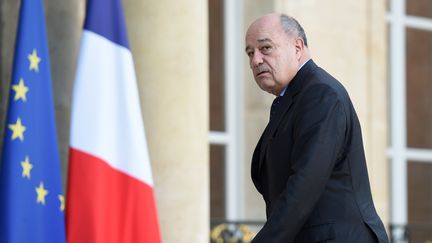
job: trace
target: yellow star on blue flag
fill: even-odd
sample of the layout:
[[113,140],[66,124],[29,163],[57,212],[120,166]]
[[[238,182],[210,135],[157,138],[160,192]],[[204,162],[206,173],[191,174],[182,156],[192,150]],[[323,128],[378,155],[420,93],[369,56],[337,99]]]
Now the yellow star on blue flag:
[[17,31],[14,60],[8,107],[0,167],[0,242],[17,243],[65,243],[64,211],[61,207],[64,203],[58,200],[62,194],[60,171],[60,162],[56,136],[56,131],[48,46],[43,7],[43,0],[21,0],[19,23]]

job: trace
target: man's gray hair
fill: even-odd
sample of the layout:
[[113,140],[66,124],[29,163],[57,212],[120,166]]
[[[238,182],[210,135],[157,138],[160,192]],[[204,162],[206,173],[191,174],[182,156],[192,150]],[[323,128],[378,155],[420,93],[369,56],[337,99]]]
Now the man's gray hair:
[[292,37],[298,37],[302,38],[306,47],[308,46],[307,41],[306,35],[303,28],[302,27],[297,20],[292,17],[288,16],[284,14],[281,14],[280,17],[282,27],[287,34]]

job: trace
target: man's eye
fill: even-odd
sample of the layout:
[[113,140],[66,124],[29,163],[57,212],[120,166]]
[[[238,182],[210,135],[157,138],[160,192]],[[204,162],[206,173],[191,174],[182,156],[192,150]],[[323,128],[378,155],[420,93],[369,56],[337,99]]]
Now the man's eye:
[[247,55],[250,57],[252,57],[254,53],[251,51],[246,53],[248,54]]
[[263,46],[261,49],[261,50],[263,53],[267,53],[271,50],[271,46]]

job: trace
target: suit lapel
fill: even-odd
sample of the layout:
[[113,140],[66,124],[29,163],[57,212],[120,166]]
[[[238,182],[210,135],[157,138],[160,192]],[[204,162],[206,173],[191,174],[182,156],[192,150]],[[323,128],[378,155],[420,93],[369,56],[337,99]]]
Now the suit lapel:
[[280,103],[276,109],[276,112],[273,118],[269,122],[263,134],[260,148],[259,159],[259,164],[258,169],[261,170],[261,167],[265,159],[266,151],[269,142],[274,135],[278,128],[282,119],[292,106],[294,97],[305,87],[308,82],[307,77],[317,67],[313,60],[309,60],[297,73],[293,80],[289,84],[286,91],[285,95],[281,99]]

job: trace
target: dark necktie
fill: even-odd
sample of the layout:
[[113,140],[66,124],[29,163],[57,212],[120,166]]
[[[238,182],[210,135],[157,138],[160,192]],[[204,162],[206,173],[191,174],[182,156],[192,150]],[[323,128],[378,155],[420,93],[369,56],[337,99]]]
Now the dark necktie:
[[277,105],[280,103],[281,96],[277,96],[273,101],[271,106],[270,115],[270,120],[275,116],[276,112]]

